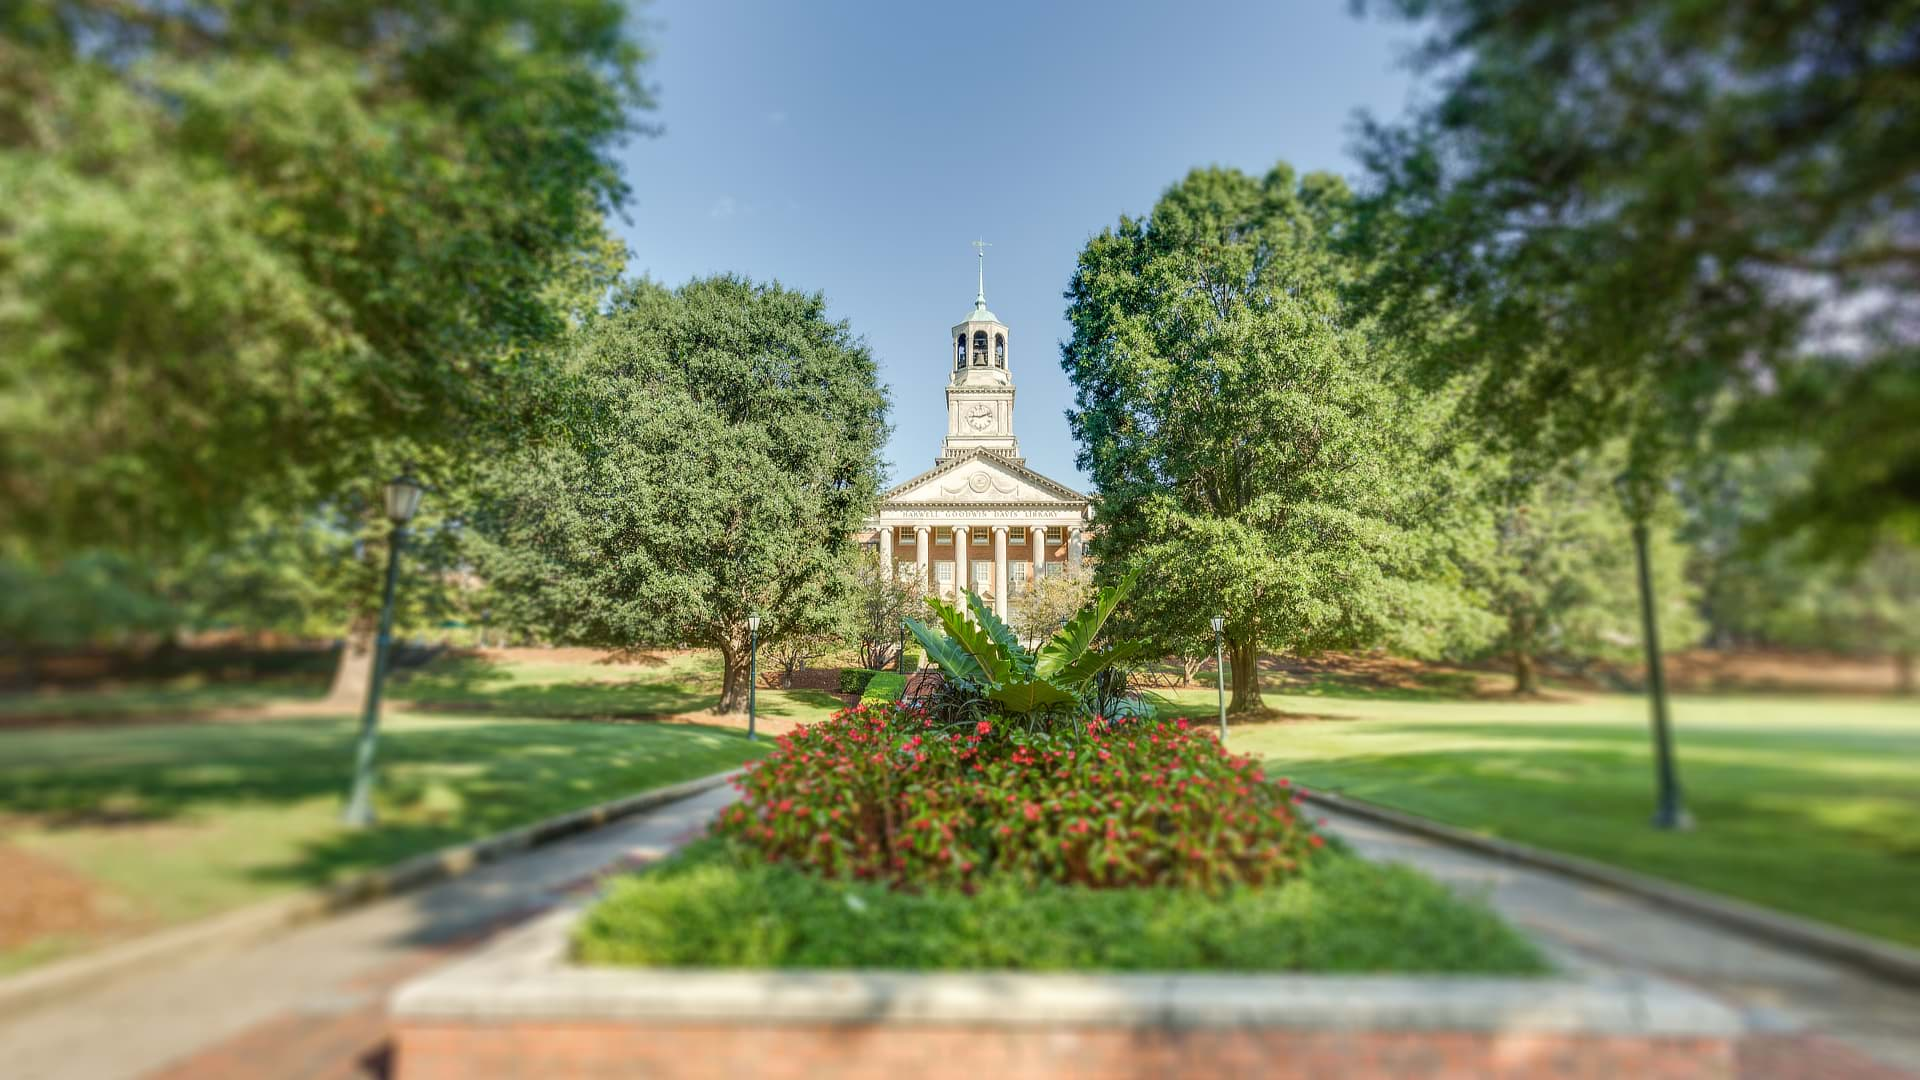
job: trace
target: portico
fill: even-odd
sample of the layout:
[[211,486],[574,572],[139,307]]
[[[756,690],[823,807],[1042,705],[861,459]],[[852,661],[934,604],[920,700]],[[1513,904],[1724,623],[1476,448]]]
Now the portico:
[[1009,601],[1044,575],[1078,572],[1092,515],[1088,497],[1026,467],[1013,430],[1014,387],[1009,368],[1009,328],[985,307],[983,262],[974,310],[950,331],[953,350],[947,387],[948,429],[934,467],[884,492],[869,526],[885,566],[922,584],[928,591],[952,600],[967,588],[992,601],[997,614],[1007,617]]

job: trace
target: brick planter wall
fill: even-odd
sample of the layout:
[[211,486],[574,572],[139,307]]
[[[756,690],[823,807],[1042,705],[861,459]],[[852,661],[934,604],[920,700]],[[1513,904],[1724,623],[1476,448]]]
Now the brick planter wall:
[[1018,1080],[1057,1080],[1252,1076],[1312,1080],[1426,1077],[1466,1080],[1617,1080],[1696,1080],[1734,1076],[1732,1044],[1724,1037],[1650,1037],[1440,1032],[1309,1032],[1267,1029],[1167,1030],[1077,1026],[1041,1029],[989,1025],[825,1024],[748,1027],[727,1023],[649,1024],[551,1021],[535,1023],[404,1023],[398,1030],[395,1062],[400,1080],[496,1080],[543,1077],[762,1077],[776,1080],[824,1077],[872,1080],[913,1077]]
[[760,972],[579,968],[566,962],[566,944],[578,912],[561,911],[501,940],[477,955],[400,988],[390,1003],[397,1080],[594,1077],[1104,1078],[1227,1076],[1366,1078],[1732,1078],[1740,1019],[1732,1010],[1691,990],[1645,977],[1591,973],[1526,979],[1428,976],[910,974],[881,972]]

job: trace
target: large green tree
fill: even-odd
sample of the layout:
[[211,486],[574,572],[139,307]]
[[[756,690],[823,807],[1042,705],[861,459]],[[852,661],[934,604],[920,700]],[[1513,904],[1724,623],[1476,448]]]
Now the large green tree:
[[1073,334],[1062,361],[1077,396],[1068,420],[1081,444],[1079,461],[1095,481],[1101,526],[1093,544],[1102,576],[1140,571],[1140,588],[1129,601],[1130,626],[1153,629],[1153,644],[1173,650],[1210,637],[1209,617],[1224,614],[1233,665],[1233,710],[1260,707],[1257,661],[1261,651],[1309,651],[1382,642],[1446,609],[1417,522],[1412,482],[1420,468],[1415,409],[1394,391],[1340,298],[1344,269],[1331,243],[1348,198],[1339,180],[1278,167],[1261,179],[1219,168],[1194,171],[1164,194],[1146,219],[1125,218],[1088,241],[1067,294]]
[[399,457],[482,453],[549,404],[543,348],[562,333],[583,290],[553,288],[553,282],[606,277],[615,261],[602,221],[626,194],[612,155],[650,101],[638,78],[643,60],[621,0],[503,0],[492,2],[350,0],[316,7],[282,0],[189,0],[159,5],[98,0],[25,0],[0,7],[0,402],[0,539],[22,557],[53,558],[87,544],[150,551],[229,530],[258,502],[304,510],[343,494],[366,500]]
[[615,647],[685,643],[715,648],[723,659],[722,713],[745,709],[750,616],[761,615],[761,643],[831,632],[842,615],[851,583],[852,533],[871,509],[877,491],[886,407],[871,354],[844,323],[828,319],[823,297],[729,277],[694,281],[671,292],[646,282],[627,288],[584,333],[569,362],[570,436],[503,461],[491,480],[491,500],[474,515],[478,563],[499,617],[552,641]]
[[1387,0],[1381,5],[1423,22],[1435,93],[1409,123],[1369,128],[1364,150],[1376,183],[1374,242],[1393,249],[1381,264],[1386,312],[1402,333],[1425,342],[1430,367],[1444,377],[1465,376],[1493,429],[1521,448],[1552,455],[1630,436],[1630,467],[1654,488],[1673,480],[1694,452],[1699,431],[1762,428],[1775,438],[1813,437],[1818,451],[1806,496],[1777,508],[1796,524],[1816,526],[1827,546],[1861,552],[1886,528],[1920,536],[1920,324],[1914,318],[1920,274],[1920,12],[1911,0],[1702,4],[1681,0],[1602,4],[1536,0]]

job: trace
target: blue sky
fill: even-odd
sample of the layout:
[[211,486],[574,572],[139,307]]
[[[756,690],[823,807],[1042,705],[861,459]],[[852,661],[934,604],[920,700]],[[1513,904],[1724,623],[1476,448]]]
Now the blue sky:
[[621,154],[634,195],[620,230],[633,251],[631,271],[670,284],[725,270],[819,292],[873,349],[893,400],[890,476],[898,480],[930,466],[943,430],[948,328],[970,310],[975,288],[973,238],[989,240],[987,283],[989,305],[1010,327],[1010,364],[1018,390],[1015,427],[1030,466],[1085,489],[1063,413],[1073,400],[1058,359],[1067,334],[1062,295],[1085,240],[1124,213],[1144,214],[1162,191],[1192,167],[1219,163],[1259,174],[1283,158],[1301,170],[1355,171],[1349,151],[1355,109],[1395,115],[1407,105],[1413,80],[1400,61],[1415,34],[1405,25],[1353,17],[1343,0],[1276,0],[1272,2],[888,3],[661,0],[642,9],[665,134],[632,142]]

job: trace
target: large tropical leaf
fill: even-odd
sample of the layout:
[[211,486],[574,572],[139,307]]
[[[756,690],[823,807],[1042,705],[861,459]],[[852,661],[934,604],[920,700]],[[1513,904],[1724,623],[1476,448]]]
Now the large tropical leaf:
[[1061,687],[1074,687],[1098,674],[1102,669],[1123,664],[1142,651],[1145,643],[1138,641],[1124,641],[1105,649],[1087,651],[1078,658],[1053,674],[1050,678],[1052,682]]
[[1011,680],[988,691],[985,695],[1011,713],[1026,713],[1042,707],[1075,703],[1079,700],[1075,694],[1043,679],[1017,675]]
[[1105,622],[1133,587],[1137,574],[1130,574],[1118,584],[1101,589],[1094,603],[1081,611],[1055,634],[1040,651],[1035,667],[1036,675],[1051,679],[1064,668],[1081,659],[1091,646]]
[[910,631],[922,646],[928,659],[938,666],[948,678],[960,681],[982,684],[991,682],[979,665],[967,651],[951,638],[916,619],[910,617],[905,620]]
[[970,655],[984,674],[986,681],[997,684],[1008,678],[1014,671],[1013,662],[1002,650],[997,642],[969,618],[965,612],[939,598],[928,598],[928,604],[939,617],[948,636]]
[[1016,675],[1029,676],[1034,675],[1035,657],[1020,644],[1016,634],[999,618],[990,605],[974,592],[968,591],[966,595],[968,603],[979,625],[992,640],[997,643],[1009,659]]

